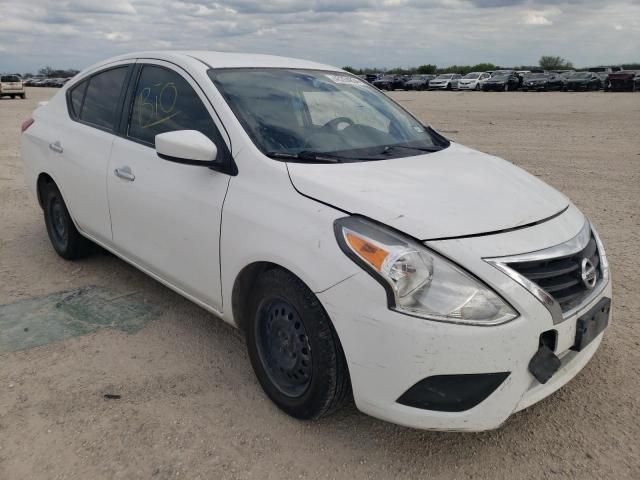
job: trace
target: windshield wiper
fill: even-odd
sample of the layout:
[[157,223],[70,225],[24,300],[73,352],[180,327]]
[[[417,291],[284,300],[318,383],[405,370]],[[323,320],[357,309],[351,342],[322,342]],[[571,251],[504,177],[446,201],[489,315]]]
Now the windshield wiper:
[[418,151],[431,152],[435,152],[439,151],[443,149],[443,147],[436,146],[430,147],[414,147],[406,145],[389,145],[384,147],[383,151],[380,153],[384,154],[389,152],[396,148],[407,149]]
[[326,153],[325,153],[304,150],[297,153],[273,152],[267,152],[267,156],[271,158],[297,160],[322,163],[340,163],[342,157]]

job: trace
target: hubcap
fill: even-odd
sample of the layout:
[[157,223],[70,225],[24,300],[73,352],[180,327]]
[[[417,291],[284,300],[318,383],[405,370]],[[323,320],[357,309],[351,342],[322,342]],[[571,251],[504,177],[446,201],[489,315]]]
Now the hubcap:
[[311,349],[305,327],[294,307],[282,299],[264,302],[257,313],[256,336],[258,351],[262,365],[273,384],[284,394],[291,397],[298,397],[304,394],[311,382],[312,364]]
[[68,233],[67,229],[67,225],[64,213],[64,208],[60,199],[55,197],[50,204],[50,211],[53,235],[59,243],[66,243]]

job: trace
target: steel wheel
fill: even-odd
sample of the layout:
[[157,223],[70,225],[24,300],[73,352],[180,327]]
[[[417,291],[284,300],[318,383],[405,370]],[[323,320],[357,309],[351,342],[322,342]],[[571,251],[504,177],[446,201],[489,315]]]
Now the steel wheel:
[[265,301],[258,310],[255,327],[258,353],[269,378],[282,393],[290,397],[299,397],[305,393],[311,383],[312,371],[312,354],[308,336],[303,322],[295,308],[287,301],[281,299]]
[[51,232],[55,240],[61,244],[66,244],[68,240],[68,227],[64,207],[60,198],[61,197],[54,197],[49,205],[49,213],[52,221],[51,224],[52,227]]

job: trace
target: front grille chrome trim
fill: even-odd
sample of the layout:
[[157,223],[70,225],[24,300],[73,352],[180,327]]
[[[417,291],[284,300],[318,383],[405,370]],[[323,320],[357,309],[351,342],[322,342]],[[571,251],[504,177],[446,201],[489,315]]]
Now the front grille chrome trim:
[[[585,309],[594,299],[598,297],[609,283],[609,266],[601,240],[590,222],[585,219],[585,223],[578,234],[567,242],[545,249],[523,254],[500,257],[484,258],[484,260],[511,278],[526,289],[548,309],[552,317],[554,325],[560,323]],[[600,258],[601,277],[593,290],[581,300],[579,304],[564,312],[558,302],[548,293],[544,289],[509,266],[508,263],[520,263],[542,261],[571,256],[583,250],[588,244],[592,234],[596,241],[598,254]]]

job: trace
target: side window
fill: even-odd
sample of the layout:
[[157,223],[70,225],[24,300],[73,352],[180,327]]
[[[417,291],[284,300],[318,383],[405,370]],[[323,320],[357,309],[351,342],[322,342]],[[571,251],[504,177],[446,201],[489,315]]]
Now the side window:
[[89,79],[80,113],[80,119],[89,123],[112,130],[114,127],[116,113],[121,92],[126,75],[128,67],[125,66],[111,69],[93,76]]
[[209,113],[194,90],[184,78],[174,71],[159,66],[145,65],[142,70],[136,89],[128,130],[128,136],[155,146],[155,135],[176,130],[197,130],[216,142],[216,127]]
[[80,114],[85,92],[89,81],[84,81],[73,88],[70,92],[70,112],[72,116],[78,118]]

